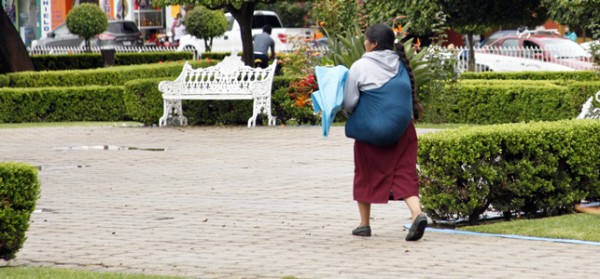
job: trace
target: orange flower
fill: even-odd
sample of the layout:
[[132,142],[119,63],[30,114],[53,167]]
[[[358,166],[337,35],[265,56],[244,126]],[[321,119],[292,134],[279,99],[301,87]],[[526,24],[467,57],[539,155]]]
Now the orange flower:
[[400,24],[395,28],[393,28],[393,31],[397,34],[401,33],[403,30],[402,25]]

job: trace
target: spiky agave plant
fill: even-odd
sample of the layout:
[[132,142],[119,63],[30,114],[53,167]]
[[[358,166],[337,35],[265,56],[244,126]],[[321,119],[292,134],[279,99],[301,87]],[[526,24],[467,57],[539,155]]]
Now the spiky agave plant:
[[[349,68],[357,60],[361,58],[365,51],[364,46],[364,32],[359,28],[358,24],[355,24],[354,31],[343,34],[337,34],[331,37],[326,30],[323,31],[328,39],[328,49],[321,61],[321,65],[343,65]],[[404,42],[405,52],[412,68],[415,79],[415,85],[419,88],[431,81],[433,72],[427,56],[429,52],[428,48],[422,48],[419,52],[415,49],[412,38]],[[402,40],[402,35],[399,35],[399,40]]]

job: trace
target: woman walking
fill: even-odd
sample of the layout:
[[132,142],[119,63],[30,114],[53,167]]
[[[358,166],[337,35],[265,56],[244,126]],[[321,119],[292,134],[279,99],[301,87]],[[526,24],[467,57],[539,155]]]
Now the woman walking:
[[427,217],[421,210],[418,189],[418,179],[416,170],[417,152],[417,137],[412,118],[417,119],[423,108],[417,99],[413,73],[401,42],[394,44],[395,34],[391,28],[383,24],[376,24],[365,31],[365,54],[351,66],[345,83],[343,109],[349,116],[346,126],[346,136],[355,139],[354,151],[355,171],[353,197],[358,202],[361,224],[351,232],[355,236],[371,236],[370,213],[372,203],[386,203],[390,200],[404,200],[411,213],[412,225],[406,237],[406,241],[416,241],[422,237],[427,225]]

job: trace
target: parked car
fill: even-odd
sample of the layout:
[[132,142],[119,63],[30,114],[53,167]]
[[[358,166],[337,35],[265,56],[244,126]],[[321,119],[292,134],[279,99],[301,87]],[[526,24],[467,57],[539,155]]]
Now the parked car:
[[[107,30],[100,34],[90,40],[90,46],[95,47],[118,46],[143,46],[143,40],[142,35],[136,24],[132,21],[116,20],[109,20]],[[39,39],[32,42],[32,48],[41,47],[51,47],[55,46],[66,47],[84,47],[85,43],[83,38],[70,32],[64,22],[54,30],[48,33],[46,38]]]
[[562,37],[558,31],[554,29],[541,29],[530,31],[526,29],[517,29],[499,30],[491,34],[488,37],[481,41],[480,46],[481,47],[492,45],[495,41],[501,38],[508,36],[528,36],[553,37]]
[[[591,60],[591,56],[586,50],[576,43],[568,39],[553,35],[520,33],[520,35],[506,35],[498,38],[484,47],[475,50],[475,63],[480,70],[489,71],[549,71],[572,70],[590,70],[595,68]],[[465,58],[464,54],[458,57]]]

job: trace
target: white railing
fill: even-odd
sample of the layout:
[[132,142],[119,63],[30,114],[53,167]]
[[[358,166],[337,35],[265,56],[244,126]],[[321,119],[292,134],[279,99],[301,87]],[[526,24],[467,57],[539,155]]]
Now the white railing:
[[[84,48],[76,47],[52,46],[54,47],[38,47],[32,48],[28,47],[27,49],[30,55],[43,54],[79,54],[86,53]],[[169,52],[178,51],[177,47],[163,47],[147,46],[139,47],[131,46],[129,47],[115,47],[116,53],[131,53],[154,52]],[[328,50],[327,46],[313,46],[306,49],[307,51],[316,52],[324,52]],[[293,53],[299,49],[292,47],[288,47],[283,49],[278,49],[277,52]],[[222,49],[214,48],[211,52],[229,52],[233,49]],[[91,47],[91,53],[100,53],[101,47]]]
[[[79,54],[86,53],[85,48],[75,47],[60,47],[57,46],[53,47],[43,47],[27,48],[30,55],[39,54]],[[116,53],[132,53],[155,52],[168,52],[177,51],[177,48],[173,47],[166,47],[144,46],[140,47],[132,46],[125,47],[124,45],[119,47],[114,47]],[[101,47],[92,47],[91,50],[92,53],[100,53]]]
[[[544,49],[528,47],[485,47],[481,48],[475,48],[475,72],[492,71],[554,71],[591,70],[596,68],[594,64],[593,56],[588,52],[582,48],[548,48]],[[459,47],[451,50],[455,53],[458,60],[456,66],[457,71],[462,72],[467,70],[470,57],[469,56],[469,48]]]
[[[502,48],[500,47],[475,48],[475,56],[476,72],[490,71],[528,71],[561,70],[565,71],[580,70],[586,70],[597,69],[594,65],[593,56],[588,52],[582,49],[547,49],[515,47]],[[469,49],[464,47],[455,47],[451,48],[441,48],[441,53],[446,57],[455,57],[455,68],[457,72],[463,72],[468,69],[469,57]],[[30,55],[35,54],[76,54],[85,53],[84,49],[77,47],[38,47],[34,49],[28,48]],[[176,47],[162,47],[146,46],[144,47],[115,47],[116,53],[168,52],[177,51]],[[308,54],[320,53],[322,54],[328,51],[327,45],[303,47],[302,49]],[[276,50],[280,52],[288,53],[297,52],[299,48],[291,46],[289,48]],[[227,52],[232,50],[220,49],[212,49],[212,52]],[[99,53],[101,48],[93,46],[92,53]]]

